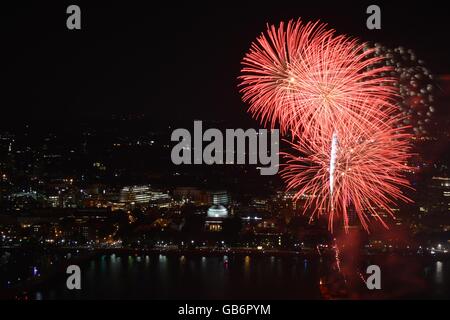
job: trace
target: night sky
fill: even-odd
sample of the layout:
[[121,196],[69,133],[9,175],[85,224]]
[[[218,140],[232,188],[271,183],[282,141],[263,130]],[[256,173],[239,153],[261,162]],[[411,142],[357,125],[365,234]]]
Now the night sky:
[[[346,33],[368,41],[376,41],[393,46],[401,45],[415,50],[419,58],[423,59],[435,74],[450,74],[450,45],[448,39],[448,12],[443,1],[423,2],[395,1],[395,5],[381,2],[305,1],[242,1],[175,2],[165,1],[160,3],[123,1],[115,3],[92,4],[75,1],[50,4],[33,4],[2,5],[0,24],[2,51],[2,122],[3,127],[32,121],[46,126],[56,123],[75,122],[84,117],[100,117],[114,113],[145,113],[156,123],[169,123],[174,119],[215,119],[240,120],[249,118],[236,87],[242,57],[258,34],[265,30],[265,24],[302,17],[306,20],[322,20],[341,33]],[[66,28],[66,7],[70,4],[79,4],[82,11],[82,31],[71,31]],[[379,4],[382,10],[382,30],[371,31],[366,28],[366,7],[371,4]]]

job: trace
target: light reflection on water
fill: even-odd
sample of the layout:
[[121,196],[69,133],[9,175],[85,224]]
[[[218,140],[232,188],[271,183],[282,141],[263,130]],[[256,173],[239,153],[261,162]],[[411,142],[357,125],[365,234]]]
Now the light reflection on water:
[[435,273],[435,279],[438,284],[442,285],[444,282],[444,281],[443,262],[439,261],[436,262]]
[[294,269],[295,262],[291,259],[284,260],[274,257],[199,256],[171,256],[161,254],[146,256],[144,264],[142,258],[131,255],[110,255],[100,257],[89,262],[82,269],[82,291],[67,291],[64,282],[53,284],[51,289],[43,290],[37,294],[35,298],[54,299],[93,299],[97,298],[114,299],[213,299],[236,298],[246,299],[269,298],[320,298],[313,278],[309,279],[297,271],[303,268]]
[[[318,287],[321,269],[318,259],[291,258],[247,256],[202,256],[152,255],[140,256],[112,254],[95,259],[82,266],[82,291],[70,291],[65,288],[65,280],[52,284],[50,289],[42,290],[35,294],[35,299],[321,299]],[[449,263],[438,261],[430,264],[427,277],[437,286],[436,294],[449,295],[445,284],[446,276],[450,271]]]

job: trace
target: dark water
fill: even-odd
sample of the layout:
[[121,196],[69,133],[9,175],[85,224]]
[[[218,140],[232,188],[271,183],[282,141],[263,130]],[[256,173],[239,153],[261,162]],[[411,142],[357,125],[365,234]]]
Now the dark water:
[[[202,257],[198,256],[156,255],[142,256],[126,255],[119,256],[114,254],[99,257],[82,265],[82,291],[70,291],[66,289],[64,279],[52,283],[47,287],[35,293],[33,298],[40,299],[289,299],[322,299],[319,281],[328,272],[329,262],[324,262],[317,258],[307,259],[297,257],[243,256],[214,256]],[[389,270],[383,280],[383,290],[365,298],[389,298],[448,299],[450,295],[450,261],[429,261],[420,264],[403,259],[391,261],[385,258],[385,270]]]
[[300,258],[252,257],[245,256],[233,257],[222,256],[212,257],[192,257],[156,255],[144,256],[123,255],[125,256],[107,255],[91,261],[82,267],[82,291],[70,291],[66,289],[64,281],[53,284],[51,288],[36,292],[36,298],[41,299],[275,299],[292,299],[321,298],[317,283],[319,268],[316,261],[308,261]]

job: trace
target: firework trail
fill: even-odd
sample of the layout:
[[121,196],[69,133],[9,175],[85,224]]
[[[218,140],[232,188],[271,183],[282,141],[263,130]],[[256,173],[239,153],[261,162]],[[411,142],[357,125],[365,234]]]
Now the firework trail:
[[318,22],[304,24],[299,20],[276,26],[268,26],[266,34],[261,34],[244,58],[240,86],[244,101],[250,105],[248,111],[263,124],[272,128],[278,125],[283,133],[291,138],[291,145],[297,154],[283,153],[287,162],[280,173],[286,181],[288,190],[296,190],[296,200],[306,197],[304,212],[311,211],[311,219],[327,213],[331,232],[336,217],[342,217],[344,228],[348,228],[350,211],[354,210],[366,231],[371,217],[387,227],[377,210],[392,214],[391,206],[397,200],[410,201],[402,193],[400,188],[408,185],[408,181],[404,179],[402,171],[408,170],[406,163],[409,156],[409,137],[403,124],[403,118],[395,101],[397,97],[396,79],[386,76],[393,68],[383,64],[383,58],[374,54],[375,50],[356,40],[342,35],[337,36],[333,30]]
[[337,243],[336,239],[334,239],[334,244],[333,248],[335,252],[335,256],[336,266],[338,270],[339,273],[343,272],[342,271],[341,267],[340,254],[340,250]]
[[330,161],[329,174],[330,194],[331,197],[333,195],[334,185],[334,175],[336,166],[337,148],[338,148],[337,144],[338,142],[336,133],[333,133],[332,140]]

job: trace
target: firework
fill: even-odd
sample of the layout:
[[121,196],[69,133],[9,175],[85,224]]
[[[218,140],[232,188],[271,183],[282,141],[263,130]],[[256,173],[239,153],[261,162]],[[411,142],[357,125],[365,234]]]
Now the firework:
[[398,98],[396,103],[404,116],[404,124],[410,125],[411,131],[415,137],[420,137],[426,135],[432,127],[433,121],[433,114],[435,113],[434,98],[434,78],[430,70],[425,66],[425,62],[417,57],[416,53],[412,50],[400,46],[395,48],[389,48],[376,42],[374,45],[367,45],[365,50],[371,50],[373,55],[379,57],[383,58],[378,64],[378,66],[387,66],[393,69],[385,74],[394,77],[398,80],[396,84],[398,87]]
[[250,103],[249,112],[264,124],[274,128],[278,122],[282,133],[300,134],[306,139],[314,139],[322,127],[339,126],[342,118],[346,118],[363,126],[376,126],[381,119],[396,111],[393,102],[395,91],[392,78],[379,76],[392,68],[388,66],[372,67],[379,64],[382,58],[373,55],[374,49],[365,50],[366,45],[345,36],[336,36],[334,30],[327,30],[326,25],[318,22],[304,24],[300,20],[289,22],[286,27],[282,22],[277,29],[273,25],[252,44],[250,51],[244,58],[241,80],[241,89],[244,101]]
[[292,139],[291,145],[298,155],[284,153],[287,162],[281,172],[289,190],[297,190],[295,199],[305,198],[304,212],[311,211],[311,219],[324,214],[328,215],[329,227],[332,232],[336,217],[342,217],[344,228],[348,229],[350,211],[354,211],[367,231],[371,216],[387,227],[378,210],[392,215],[391,205],[397,200],[410,201],[400,190],[409,184],[402,172],[409,169],[406,163],[409,156],[409,137],[402,123],[405,119],[396,104],[398,93],[395,77],[390,77],[393,67],[384,63],[384,58],[376,53],[376,49],[344,35],[335,35],[335,31],[318,22],[304,24],[299,20],[276,26],[268,26],[266,34],[262,34],[252,45],[249,53],[244,57],[240,86],[244,101],[250,105],[248,111],[264,125],[274,127],[278,124],[282,132]]
[[295,200],[304,200],[304,213],[310,212],[311,220],[324,214],[328,215],[330,232],[332,231],[337,217],[342,218],[344,228],[348,228],[350,212],[354,212],[366,231],[371,219],[378,220],[383,226],[387,227],[379,212],[394,216],[392,208],[397,200],[411,202],[402,192],[400,188],[409,186],[408,180],[403,177],[403,172],[409,169],[406,163],[409,157],[409,142],[410,136],[401,129],[393,127],[400,119],[386,120],[385,125],[376,131],[360,131],[358,127],[348,123],[344,134],[331,130],[322,130],[322,138],[314,141],[291,142],[294,153],[282,153],[287,163],[282,167],[281,174],[286,181],[288,190],[296,190]]

